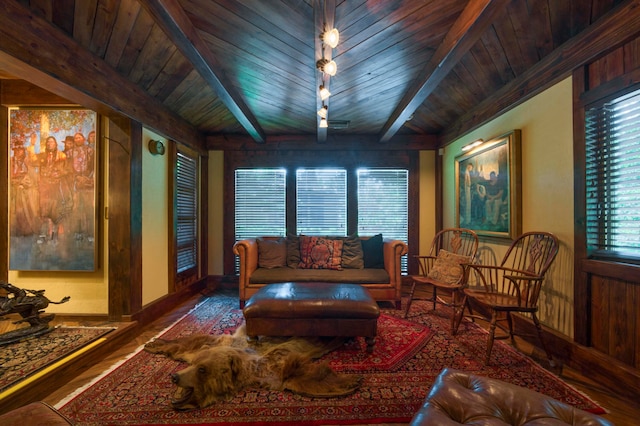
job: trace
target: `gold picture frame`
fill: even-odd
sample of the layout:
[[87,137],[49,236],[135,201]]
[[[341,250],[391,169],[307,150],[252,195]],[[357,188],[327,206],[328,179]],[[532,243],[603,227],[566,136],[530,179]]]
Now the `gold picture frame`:
[[474,230],[480,236],[513,239],[521,234],[521,131],[516,129],[493,139],[462,155],[455,158],[456,216],[456,226]]
[[96,225],[97,221],[96,197],[97,163],[98,150],[96,145],[97,113],[80,108],[12,107],[9,110],[9,226],[9,266],[11,270],[26,271],[96,271],[97,257]]

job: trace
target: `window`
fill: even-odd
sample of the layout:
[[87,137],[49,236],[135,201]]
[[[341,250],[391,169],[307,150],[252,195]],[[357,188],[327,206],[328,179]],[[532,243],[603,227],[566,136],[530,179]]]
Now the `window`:
[[347,208],[346,169],[298,169],[296,175],[296,207],[297,219],[296,228],[298,234],[343,236],[347,236]]
[[[408,241],[408,170],[380,169],[357,169],[358,225],[357,231],[359,235],[372,235],[380,232],[387,238],[397,239],[406,242]],[[407,260],[405,255],[402,259],[402,270],[406,272],[406,264]]]
[[236,241],[257,236],[284,236],[286,232],[286,169],[240,169],[235,171],[235,231]]
[[[235,240],[261,236],[285,236],[288,229],[298,234],[344,236],[354,233],[364,236],[371,236],[381,232],[385,238],[399,239],[408,243],[408,194],[409,174],[406,169],[363,168],[351,173],[345,168],[300,168],[296,170],[295,179],[291,179],[289,188],[286,169],[255,168],[255,169],[235,169]],[[287,212],[287,200],[295,203],[294,212]],[[406,259],[403,257],[403,272],[406,272]],[[356,182],[348,183],[355,176]],[[287,224],[287,217],[292,222]]]
[[593,257],[613,257],[640,261],[640,89],[608,102],[590,107],[586,112],[586,197],[587,239],[588,250]]
[[176,190],[175,194],[176,200],[176,236],[177,270],[178,274],[197,267],[198,241],[198,174],[197,159],[193,158],[178,150],[177,154],[176,175]]

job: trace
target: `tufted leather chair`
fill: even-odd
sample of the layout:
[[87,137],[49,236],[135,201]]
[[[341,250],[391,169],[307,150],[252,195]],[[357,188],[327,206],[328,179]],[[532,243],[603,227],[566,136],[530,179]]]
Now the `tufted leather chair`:
[[437,377],[423,405],[413,418],[410,425],[435,425],[439,426],[460,425],[527,425],[531,426],[552,425],[582,425],[587,426],[604,425],[613,426],[612,423],[596,415],[576,408],[534,391],[493,379],[446,368]]

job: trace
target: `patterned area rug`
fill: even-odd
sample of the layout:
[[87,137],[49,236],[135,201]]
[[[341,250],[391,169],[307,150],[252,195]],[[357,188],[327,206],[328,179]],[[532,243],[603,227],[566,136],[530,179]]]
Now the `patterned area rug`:
[[51,332],[0,347],[0,393],[41,370],[71,354],[113,330],[113,327],[56,327]]
[[[408,423],[422,403],[433,381],[445,366],[499,379],[533,389],[580,408],[596,412],[602,409],[592,401],[503,342],[495,343],[491,366],[484,366],[482,361],[486,344],[486,332],[473,323],[463,323],[458,336],[450,336],[448,311],[441,307],[432,312],[429,302],[415,301],[410,323],[401,319],[403,312],[385,308],[379,326],[380,337],[376,344],[377,352],[368,357],[356,348],[365,344],[356,342],[327,356],[329,361],[344,372],[355,371],[365,376],[361,387],[355,394],[343,398],[315,399],[284,392],[255,389],[240,393],[230,401],[199,410],[179,413],[171,409],[170,401],[175,389],[169,375],[183,368],[184,364],[140,350],[95,381],[57,404],[62,413],[83,425],[157,425],[161,424],[208,425],[238,424],[249,425],[306,425],[400,423]],[[162,334],[163,338],[171,339],[195,333],[232,333],[242,321],[242,313],[237,308],[237,297],[215,296],[205,301]],[[392,361],[387,357],[379,364],[376,359],[402,323],[412,330],[409,334],[421,336],[427,342],[414,348],[413,355]]]

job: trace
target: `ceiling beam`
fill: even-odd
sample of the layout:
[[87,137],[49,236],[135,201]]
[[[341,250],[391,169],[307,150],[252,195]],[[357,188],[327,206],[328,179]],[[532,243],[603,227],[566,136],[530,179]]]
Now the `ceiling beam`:
[[369,151],[422,150],[436,150],[438,141],[436,135],[395,135],[390,144],[379,144],[377,135],[343,135],[335,134],[329,135],[324,144],[318,144],[315,135],[309,134],[268,136],[265,144],[257,146],[250,137],[243,135],[226,135],[211,135],[206,137],[206,146],[208,150],[239,151],[263,150],[267,151],[276,150],[281,151],[285,150],[296,151],[302,150],[327,151],[344,151],[365,150]]
[[511,0],[470,0],[465,8],[444,38],[442,42],[421,73],[415,80],[381,130],[379,137],[380,142],[388,142],[393,136],[411,116],[415,111],[436,88],[452,69],[476,42],[488,26],[492,24],[498,15],[504,11]]
[[116,112],[137,121],[161,134],[186,144],[197,150],[203,150],[204,139],[197,129],[176,114],[170,111],[157,100],[118,73],[106,62],[83,47],[65,33],[17,2],[3,2],[3,9],[0,15],[0,62],[4,71],[75,103],[105,115],[110,115]]
[[615,46],[620,46],[624,41],[633,39],[640,34],[640,15],[638,11],[640,1],[635,0],[623,3],[578,34],[560,46],[536,64],[481,102],[450,125],[439,137],[439,145],[444,146],[472,131],[491,120],[519,105],[571,75],[574,69],[585,64]]
[[[317,61],[324,58],[328,59],[332,57],[332,48],[323,44],[320,39],[320,34],[326,30],[334,27],[335,17],[336,0],[314,0],[314,22],[315,54],[314,69],[316,76],[316,112],[324,105],[329,107],[330,97],[323,102],[319,93],[319,86],[323,85],[330,91],[330,76],[323,77],[323,73],[315,69]],[[328,128],[320,128],[319,123],[319,117],[316,117],[317,124],[317,142],[322,143],[326,142],[328,133]]]
[[264,131],[253,114],[238,93],[234,90],[232,85],[226,78],[218,61],[201,37],[184,10],[177,0],[139,0],[144,8],[153,16],[157,23],[165,32],[169,38],[193,65],[198,72],[209,85],[241,125],[257,143],[263,143],[266,138]]

